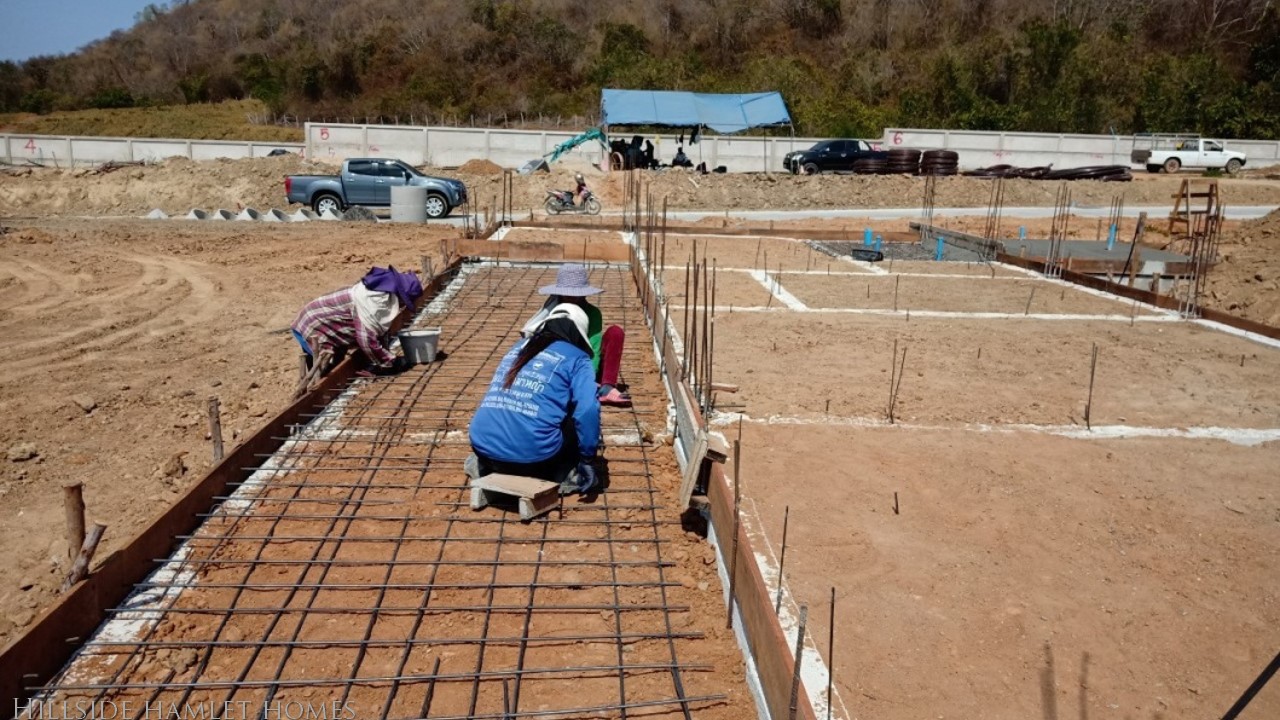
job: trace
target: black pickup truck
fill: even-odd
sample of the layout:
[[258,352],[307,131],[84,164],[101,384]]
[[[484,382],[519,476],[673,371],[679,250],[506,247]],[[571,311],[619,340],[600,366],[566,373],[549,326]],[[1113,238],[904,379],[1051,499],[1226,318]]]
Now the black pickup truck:
[[819,142],[807,150],[791,152],[784,157],[784,167],[793,174],[818,174],[824,172],[853,172],[855,160],[872,159],[887,160],[889,154],[885,151],[875,150],[866,141],[849,139],[836,139]]

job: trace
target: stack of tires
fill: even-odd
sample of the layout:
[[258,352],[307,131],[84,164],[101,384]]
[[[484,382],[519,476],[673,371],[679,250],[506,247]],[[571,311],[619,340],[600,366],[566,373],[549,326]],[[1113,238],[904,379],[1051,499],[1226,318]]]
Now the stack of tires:
[[885,172],[892,174],[907,174],[916,175],[920,170],[921,151],[917,150],[904,148],[893,148],[888,151],[888,157]]
[[921,175],[948,176],[956,175],[958,171],[958,153],[946,150],[931,150],[922,152],[919,171]]
[[854,160],[853,169],[856,174],[883,174],[886,172],[887,164],[886,160],[879,158],[864,158]]

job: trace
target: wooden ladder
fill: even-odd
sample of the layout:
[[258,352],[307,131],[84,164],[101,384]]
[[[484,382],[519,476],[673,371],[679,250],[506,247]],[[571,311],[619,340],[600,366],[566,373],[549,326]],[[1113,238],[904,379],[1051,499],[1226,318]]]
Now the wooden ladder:
[[[1206,220],[1216,216],[1219,205],[1219,194],[1218,181],[1214,179],[1204,180],[1183,179],[1178,193],[1173,196],[1175,203],[1169,218],[1169,239],[1173,241],[1187,238],[1198,229],[1203,229]],[[1204,200],[1202,206],[1195,201]]]

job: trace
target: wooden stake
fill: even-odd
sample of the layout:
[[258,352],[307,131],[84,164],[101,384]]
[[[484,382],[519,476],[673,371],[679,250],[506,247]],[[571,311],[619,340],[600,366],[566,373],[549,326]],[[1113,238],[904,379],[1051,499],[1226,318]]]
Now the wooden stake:
[[807,605],[801,605],[794,658],[795,660],[790,698],[789,713],[790,720],[795,720],[797,713],[801,672],[807,619]]
[[90,563],[98,545],[106,529],[106,525],[99,523],[95,523],[80,548],[75,561],[61,588],[61,592],[65,592],[87,576]]
[[68,545],[68,561],[74,561],[85,539],[85,507],[83,499],[83,487],[81,482],[63,484],[64,504],[66,523],[66,533]]
[[897,491],[894,491],[893,496],[893,511],[895,515],[900,515],[900,509],[898,493]]
[[907,350],[904,346],[900,362],[897,353],[897,341],[895,338],[893,364],[891,364],[890,396],[888,413],[888,417],[890,424],[895,424],[895,411],[896,403],[904,373],[905,359]]
[[212,444],[213,460],[215,464],[221,462],[224,456],[224,447],[223,438],[220,420],[220,404],[217,396],[210,396],[208,399],[208,418],[210,433]]
[[894,387],[896,378],[898,353],[897,355],[898,342],[895,338],[891,359],[889,390],[888,401],[887,415],[891,425],[893,421]]
[[896,312],[898,309],[898,303],[899,287],[901,275],[897,275],[895,278],[894,296],[893,305],[893,310]]
[[1024,316],[1029,315],[1029,311],[1035,294],[1036,288],[1033,284],[1024,311]]
[[[733,629],[733,617],[736,593],[736,573],[741,515],[740,516],[741,488],[740,440],[735,440],[733,445],[734,489],[734,523],[732,533],[731,552],[729,580],[729,603],[727,617],[726,628]],[[739,426],[739,434],[741,431],[741,426]]]

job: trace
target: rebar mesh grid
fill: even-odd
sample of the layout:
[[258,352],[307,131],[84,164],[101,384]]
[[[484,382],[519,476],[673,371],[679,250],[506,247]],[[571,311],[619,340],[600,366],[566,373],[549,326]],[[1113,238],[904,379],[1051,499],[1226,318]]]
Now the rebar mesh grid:
[[678,650],[702,635],[674,630],[673,615],[689,610],[669,601],[671,562],[664,548],[653,469],[656,452],[671,452],[652,438],[663,430],[665,398],[630,271],[626,266],[592,266],[591,281],[607,290],[598,300],[606,320],[625,326],[624,380],[643,386],[634,409],[605,409],[602,420],[609,489],[594,498],[568,498],[559,511],[524,524],[510,511],[471,512],[461,464],[469,450],[465,428],[499,361],[524,323],[545,301],[536,288],[554,282],[555,264],[467,265],[442,297],[419,315],[414,325],[441,327],[446,359],[390,378],[358,378],[215,508],[162,569],[148,578],[63,670],[36,695],[44,702],[130,700],[142,705],[256,708],[250,715],[269,720],[281,703],[341,703],[361,718],[682,717],[725,698],[686,691],[688,678],[711,671],[709,664],[681,663]]

